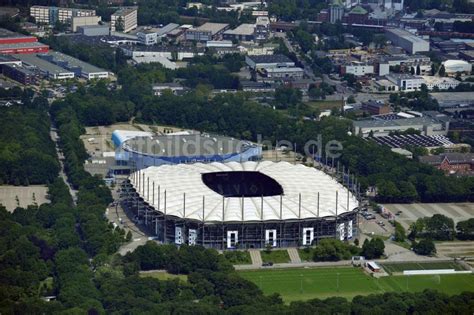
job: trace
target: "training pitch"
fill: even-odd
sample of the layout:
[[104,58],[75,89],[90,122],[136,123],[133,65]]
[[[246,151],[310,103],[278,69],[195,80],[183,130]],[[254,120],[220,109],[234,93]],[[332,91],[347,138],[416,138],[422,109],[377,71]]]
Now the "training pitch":
[[275,269],[239,272],[241,276],[253,282],[262,289],[265,294],[279,293],[286,302],[318,298],[322,299],[333,296],[339,296],[351,299],[355,296],[381,293],[394,291],[398,292],[405,291],[415,292],[427,289],[434,289],[449,294],[456,294],[466,291],[474,291],[474,275],[440,275],[418,276],[390,276],[377,279],[365,274],[360,268],[348,267],[333,268],[289,269]]

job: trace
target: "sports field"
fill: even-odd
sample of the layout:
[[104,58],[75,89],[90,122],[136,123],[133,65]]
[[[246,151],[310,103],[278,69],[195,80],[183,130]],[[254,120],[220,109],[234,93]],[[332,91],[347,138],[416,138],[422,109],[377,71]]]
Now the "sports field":
[[333,296],[339,296],[351,299],[355,296],[396,291],[408,291],[412,292],[421,291],[428,288],[435,289],[448,294],[456,294],[466,291],[474,291],[474,275],[459,275],[411,276],[391,276],[378,279],[366,275],[361,269],[352,267],[340,267],[338,268],[286,269],[274,269],[239,272],[241,276],[253,282],[261,288],[265,294],[279,293],[286,302],[316,298],[325,298]]

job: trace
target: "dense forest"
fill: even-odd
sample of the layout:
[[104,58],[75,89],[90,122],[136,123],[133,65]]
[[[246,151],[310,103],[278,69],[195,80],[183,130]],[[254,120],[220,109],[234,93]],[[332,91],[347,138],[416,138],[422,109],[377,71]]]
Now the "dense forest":
[[[2,128],[0,135],[0,184],[26,185],[33,184],[45,184],[53,182],[58,174],[59,169],[59,165],[56,159],[55,147],[49,135],[50,129],[49,119],[47,113],[47,109],[48,105],[47,100],[40,96],[31,101],[30,96],[31,91],[26,91],[17,95],[22,103],[21,105],[4,106],[0,108],[0,124]],[[2,89],[0,95],[7,97],[12,97],[16,96],[11,92],[7,92]]]

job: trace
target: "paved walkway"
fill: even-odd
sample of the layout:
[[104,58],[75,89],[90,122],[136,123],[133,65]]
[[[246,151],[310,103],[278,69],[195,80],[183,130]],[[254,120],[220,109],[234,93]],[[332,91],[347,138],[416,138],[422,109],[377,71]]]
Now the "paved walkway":
[[250,265],[254,267],[256,266],[261,267],[261,266],[263,262],[261,256],[260,251],[255,249],[250,249],[249,251],[252,262],[252,265]]
[[289,255],[292,264],[293,263],[300,263],[302,262],[299,255],[298,250],[295,248],[288,248],[287,251]]

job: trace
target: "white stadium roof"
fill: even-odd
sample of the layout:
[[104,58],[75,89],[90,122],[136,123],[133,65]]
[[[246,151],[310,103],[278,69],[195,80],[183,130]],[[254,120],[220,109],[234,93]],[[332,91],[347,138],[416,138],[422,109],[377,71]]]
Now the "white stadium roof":
[[[347,189],[330,176],[319,170],[301,165],[294,165],[287,162],[248,162],[241,163],[234,162],[224,163],[163,165],[158,167],[150,167],[132,174],[130,178],[131,184],[135,187],[142,198],[157,210],[168,215],[194,220],[202,221],[211,222],[253,222],[277,220],[307,219],[321,217],[336,216],[336,190],[338,194],[338,215],[351,211],[358,207],[358,201]],[[239,172],[237,171],[260,172],[277,182],[283,190],[283,195],[275,195],[260,197],[225,197],[205,184],[202,178],[203,174],[219,172]],[[301,217],[299,213],[299,197],[301,193]],[[166,192],[166,210],[165,207],[165,190]],[[318,192],[319,194],[319,210],[318,207]],[[153,192],[153,181],[155,188]]]

